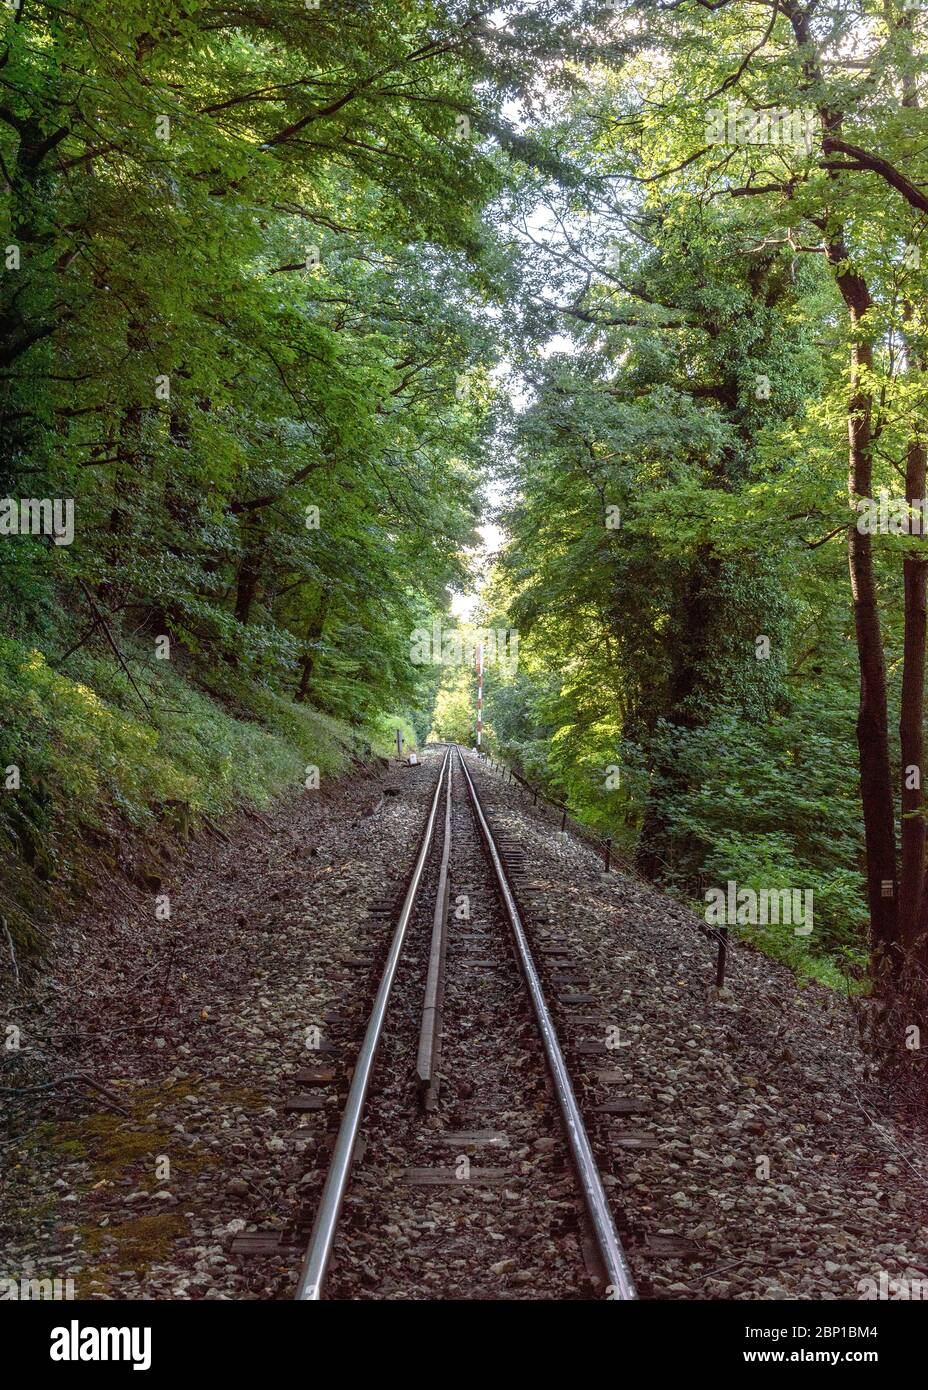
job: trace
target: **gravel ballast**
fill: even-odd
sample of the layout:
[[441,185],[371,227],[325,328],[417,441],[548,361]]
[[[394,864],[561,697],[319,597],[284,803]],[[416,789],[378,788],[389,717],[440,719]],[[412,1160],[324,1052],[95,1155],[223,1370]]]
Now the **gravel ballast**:
[[[5,1053],[0,1085],[24,1090],[79,1073],[106,1092],[79,1081],[3,1098],[0,1276],[72,1279],[78,1298],[263,1299],[291,1297],[300,1260],[296,1246],[249,1259],[234,1252],[236,1238],[251,1232],[291,1232],[311,1214],[325,1166],[326,1139],[337,1127],[342,1083],[316,1111],[288,1112],[298,1070],[350,1065],[350,1035],[364,1015],[375,981],[364,962],[393,932],[390,915],[370,911],[400,893],[415,853],[437,773],[439,753],[432,749],[419,766],[359,771],[330,789],[279,803],[263,817],[243,814],[187,846],[143,883],[114,872],[84,913],[61,923],[38,984],[11,991],[1,1004],[5,1026],[19,1029],[19,1048]],[[533,894],[524,894],[526,923],[537,948],[557,930],[594,999],[581,1010],[559,1008],[565,1038],[602,1037],[607,1056],[570,1058],[572,1072],[642,1296],[675,1299],[859,1299],[882,1278],[928,1279],[928,1199],[924,1126],[880,1081],[862,1050],[854,1014],[845,998],[817,986],[799,987],[790,971],[751,949],[732,947],[725,992],[714,990],[714,951],[691,912],[634,877],[609,873],[589,845],[556,829],[520,790],[472,759],[469,763],[494,827],[522,844]],[[400,1297],[380,1251],[356,1271],[342,1267],[343,1296]],[[577,1284],[558,1290],[556,1277],[517,1285],[501,1221],[499,1297],[576,1297]],[[468,1288],[466,1226],[458,1234],[456,1298],[494,1296],[483,1277]],[[646,1101],[645,1116],[598,1116],[595,1108],[619,1095]],[[449,994],[456,1035],[467,1038],[463,993]],[[442,1296],[443,1280],[425,1267],[418,1297]],[[659,1236],[685,1242],[686,1257],[658,1253]],[[418,1194],[410,1220],[428,1223],[429,1197]],[[156,898],[170,898],[170,919],[156,917]],[[647,1138],[641,1148],[622,1144],[629,1131]],[[480,1126],[506,1131],[483,1109]],[[490,1020],[500,1004],[491,993],[483,1012]]]

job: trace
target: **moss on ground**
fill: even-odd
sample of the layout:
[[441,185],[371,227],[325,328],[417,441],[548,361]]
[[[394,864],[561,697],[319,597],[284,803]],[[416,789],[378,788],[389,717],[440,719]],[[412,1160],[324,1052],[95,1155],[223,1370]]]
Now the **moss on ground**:
[[[176,1212],[159,1212],[130,1218],[118,1224],[104,1227],[90,1223],[76,1226],[85,1255],[89,1261],[79,1273],[77,1279],[77,1297],[105,1297],[109,1288],[112,1270],[131,1271],[141,1277],[152,1265],[170,1260],[174,1243],[188,1232],[188,1224],[185,1216]],[[116,1251],[102,1259],[103,1249],[114,1245]]]
[[[150,1182],[155,1158],[177,1147],[177,1137],[169,1129],[152,1124],[149,1118],[161,1108],[169,1107],[182,1097],[195,1092],[196,1082],[183,1081],[170,1088],[145,1088],[126,1101],[127,1116],[105,1111],[94,1112],[77,1120],[59,1125],[54,1132],[52,1145],[57,1152],[77,1161],[86,1161],[93,1168],[90,1186],[128,1176]],[[198,1172],[215,1165],[218,1160],[209,1152],[198,1152],[185,1148],[182,1159],[171,1163],[187,1172]],[[148,1159],[147,1169],[142,1169]]]
[[[196,1082],[182,1081],[169,1088],[146,1088],[125,1099],[128,1116],[99,1111],[56,1126],[46,1125],[31,1141],[32,1148],[43,1147],[68,1160],[89,1165],[85,1191],[129,1177],[133,1183],[151,1185],[156,1157],[177,1148],[177,1135],[165,1126],[151,1122],[159,1110],[196,1091]],[[187,1218],[174,1210],[127,1217],[124,1221],[105,1226],[89,1221],[69,1227],[79,1238],[81,1255],[85,1262],[77,1277],[77,1297],[102,1298],[118,1296],[118,1287],[112,1283],[113,1272],[128,1270],[140,1275],[153,1265],[170,1259],[174,1242],[188,1233]],[[199,1152],[185,1146],[182,1155],[172,1159],[172,1168],[187,1175],[214,1167],[219,1160],[212,1152]]]

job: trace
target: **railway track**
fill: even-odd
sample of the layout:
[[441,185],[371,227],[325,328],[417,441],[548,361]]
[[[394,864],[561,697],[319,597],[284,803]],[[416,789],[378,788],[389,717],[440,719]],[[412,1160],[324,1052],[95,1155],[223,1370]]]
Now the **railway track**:
[[[316,1210],[295,1297],[303,1302],[331,1298],[634,1299],[637,1293],[576,1094],[548,995],[553,987],[568,1007],[583,1002],[582,980],[572,980],[564,945],[549,931],[533,948],[519,902],[525,878],[517,844],[497,837],[461,750],[446,748],[418,852],[383,961]],[[596,1041],[586,1042],[587,1051],[606,1050]]]

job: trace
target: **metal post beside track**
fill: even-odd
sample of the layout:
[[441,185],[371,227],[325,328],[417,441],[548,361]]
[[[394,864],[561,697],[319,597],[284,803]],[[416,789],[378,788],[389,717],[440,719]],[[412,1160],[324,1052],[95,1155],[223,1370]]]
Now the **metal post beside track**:
[[721,926],[718,932],[718,950],[716,970],[716,988],[721,989],[724,985],[727,958],[728,936],[728,926]]

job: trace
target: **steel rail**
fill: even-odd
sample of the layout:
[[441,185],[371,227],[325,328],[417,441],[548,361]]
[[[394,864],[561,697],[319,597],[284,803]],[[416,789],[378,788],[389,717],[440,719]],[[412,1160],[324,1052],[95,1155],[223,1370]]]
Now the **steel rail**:
[[431,847],[442,787],[450,769],[451,748],[445,754],[417,858],[397,923],[364,1038],[358,1056],[295,1296],[296,1301],[320,1301],[359,1134],[364,1108],[392,988],[410,919],[415,907],[426,860]]
[[470,793],[472,803],[511,928],[519,962],[531,1000],[573,1160],[606,1274],[608,1294],[614,1300],[631,1300],[637,1298],[632,1274],[618,1234],[573,1088],[565,1060],[517,905],[491,831],[461,751],[456,749]]
[[416,1067],[424,1108],[428,1111],[434,1110],[438,1101],[438,1078],[437,1073],[441,1041],[441,1023],[444,994],[445,964],[447,945],[448,912],[450,896],[451,808],[453,762],[449,766],[446,788],[443,847],[433,919],[433,923]]

